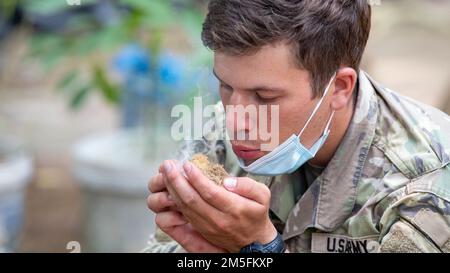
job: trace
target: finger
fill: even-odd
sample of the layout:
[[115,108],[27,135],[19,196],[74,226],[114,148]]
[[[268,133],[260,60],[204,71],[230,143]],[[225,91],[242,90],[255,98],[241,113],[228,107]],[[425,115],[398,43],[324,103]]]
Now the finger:
[[[168,191],[170,196],[171,196],[171,199],[175,201],[176,204],[180,204],[181,205],[182,201],[180,197],[176,191],[172,186],[170,186],[166,175],[167,174],[163,173],[163,179],[162,179],[167,191]],[[181,206],[179,207],[181,208]]]
[[[176,191],[169,185],[167,187],[170,196],[174,196],[172,198],[177,205],[176,205],[170,209],[178,212],[182,214],[185,219],[190,223],[194,223],[200,230],[205,230],[211,232],[211,230],[214,230],[214,222],[223,217],[222,213],[219,211],[215,212],[208,212],[208,215],[206,212],[198,211],[194,208],[192,208],[192,204],[187,203],[183,203],[183,201],[179,201],[181,199]],[[168,181],[165,177],[163,181]]]
[[187,252],[206,253],[211,253],[215,252],[219,253],[223,253],[227,252],[227,251],[214,245],[210,243],[187,223],[187,224],[180,225],[164,228],[160,228],[173,239],[179,243]]
[[[163,173],[164,171],[164,161],[159,167],[158,171],[159,173]],[[172,160],[176,165],[178,162],[178,160]]]
[[184,170],[187,176],[188,181],[198,193],[204,201],[211,205],[217,209],[225,212],[234,203],[235,195],[231,193],[224,188],[217,185],[204,175],[201,170],[194,165],[189,162],[186,162],[183,167]]
[[171,167],[167,166],[166,167],[164,176],[167,188],[178,207],[183,214],[191,223],[195,223],[201,226],[205,229],[209,229],[213,228],[215,223],[217,223],[219,219],[223,219],[223,213],[211,205],[204,201],[194,188],[189,183],[186,179],[174,166],[173,162],[168,161],[167,164],[171,164]]
[[155,219],[155,221],[158,227],[159,227],[164,231],[166,230],[165,229],[180,225],[186,224],[187,222],[186,220],[181,213],[174,211],[167,211],[165,212],[161,212],[156,214]]
[[164,173],[166,185],[173,198],[178,205],[189,207],[199,213],[207,213],[207,210],[213,208],[208,204],[203,201],[203,200],[195,190],[184,177],[180,173],[175,167],[172,161],[168,160],[164,162]]
[[248,199],[253,200],[260,204],[264,205],[268,205],[270,198],[271,194],[269,188],[263,184],[256,181],[247,177],[228,177],[224,179],[224,187],[228,190]]
[[154,176],[153,176],[148,184],[148,188],[151,193],[156,193],[167,189],[166,188],[163,178],[163,174],[159,173]]
[[147,204],[149,209],[156,213],[158,213],[168,209],[176,205],[174,201],[172,200],[167,191],[161,191],[163,192],[153,193],[155,194],[150,194],[147,199]]

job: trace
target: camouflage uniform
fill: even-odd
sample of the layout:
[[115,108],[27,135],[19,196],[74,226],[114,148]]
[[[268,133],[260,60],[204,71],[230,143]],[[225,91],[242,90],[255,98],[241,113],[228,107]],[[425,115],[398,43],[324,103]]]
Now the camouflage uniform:
[[[247,175],[269,187],[272,193],[270,216],[273,222],[287,244],[289,252],[450,252],[450,117],[438,110],[402,96],[374,82],[364,71],[359,76],[359,85],[354,116],[343,140],[334,156],[327,166],[309,186],[302,183],[301,168],[292,174],[272,177],[254,176],[243,173],[236,163],[236,158],[227,141],[213,141],[210,148],[205,152],[213,159],[224,164],[230,174],[238,176]],[[181,251],[183,250],[167,237],[165,242],[161,242],[161,233],[149,242],[146,252],[162,252]],[[217,115],[218,120],[223,120],[223,116]]]

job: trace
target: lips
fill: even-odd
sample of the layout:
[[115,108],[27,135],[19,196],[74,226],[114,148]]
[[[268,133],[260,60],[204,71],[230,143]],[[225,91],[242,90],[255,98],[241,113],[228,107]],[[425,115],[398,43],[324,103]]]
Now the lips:
[[240,158],[246,160],[253,160],[258,158],[264,155],[264,151],[263,153],[260,149],[258,149],[251,147],[240,145],[232,145],[232,148],[235,154]]

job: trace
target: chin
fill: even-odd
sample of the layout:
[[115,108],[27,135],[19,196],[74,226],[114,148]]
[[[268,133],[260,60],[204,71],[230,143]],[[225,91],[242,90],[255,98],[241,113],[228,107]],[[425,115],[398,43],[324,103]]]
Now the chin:
[[252,160],[244,160],[245,165],[247,166],[251,164],[257,160],[258,159],[254,159]]

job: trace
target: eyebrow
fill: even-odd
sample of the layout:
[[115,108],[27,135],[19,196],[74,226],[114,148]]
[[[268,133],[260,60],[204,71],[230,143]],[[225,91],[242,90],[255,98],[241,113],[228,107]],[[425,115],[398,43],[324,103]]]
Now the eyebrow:
[[[250,92],[272,91],[279,92],[281,92],[279,93],[287,91],[284,88],[267,86],[262,85],[260,86],[259,86],[248,88],[243,89]],[[228,86],[231,86],[228,84],[219,77],[214,69],[213,70],[213,75],[222,83]]]

